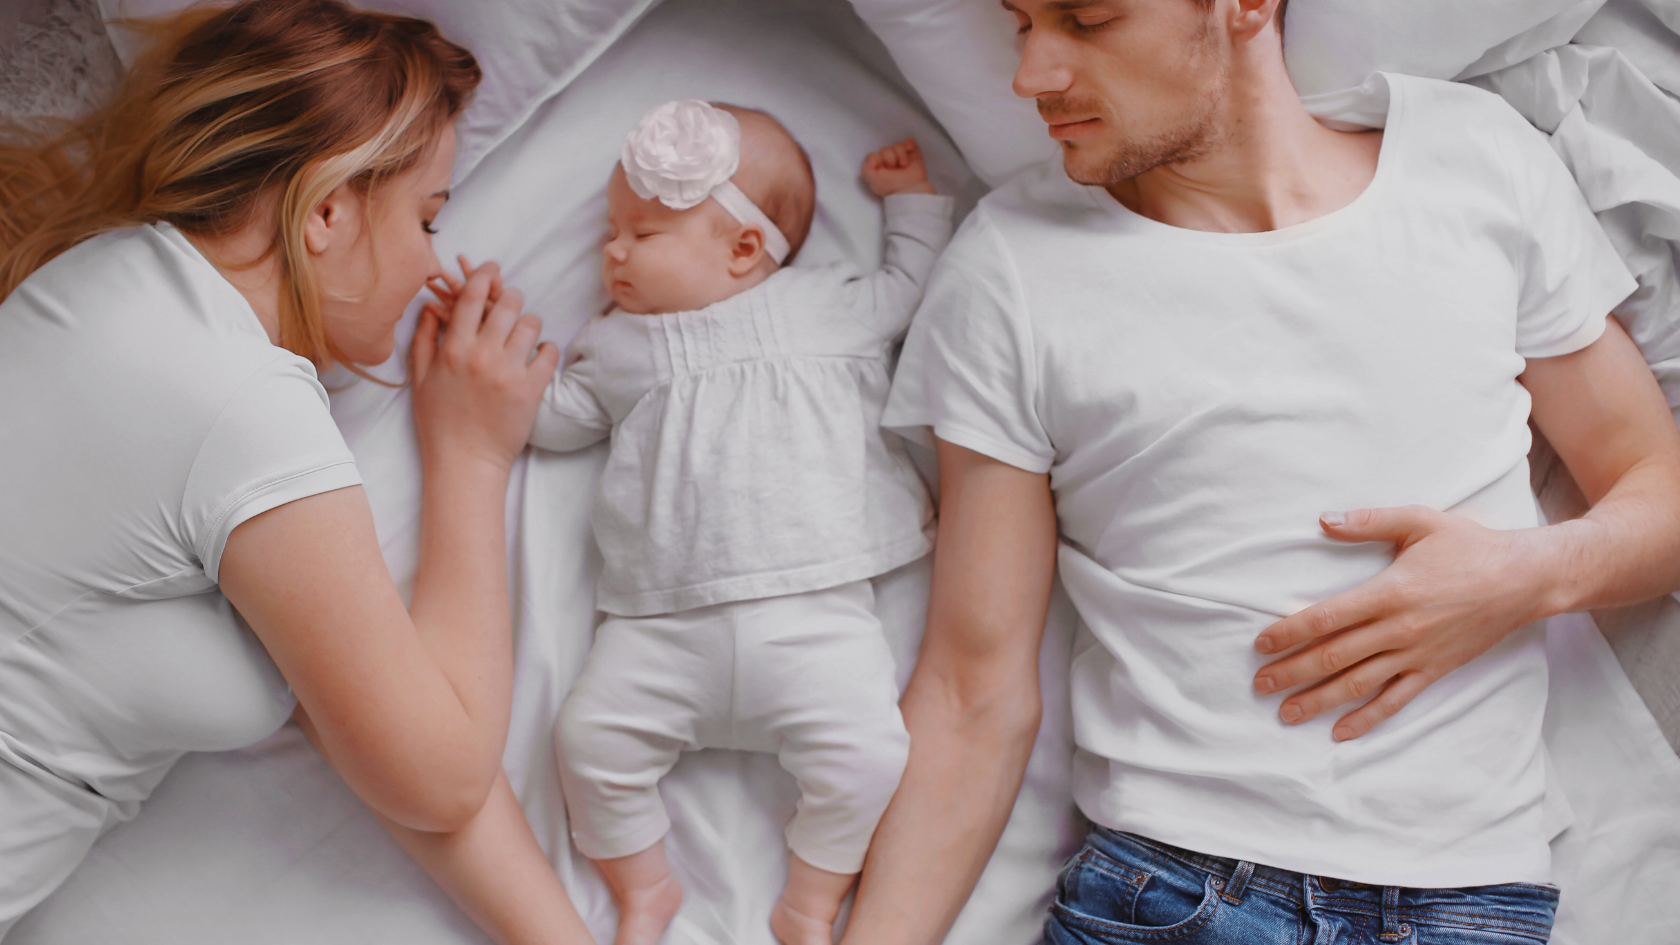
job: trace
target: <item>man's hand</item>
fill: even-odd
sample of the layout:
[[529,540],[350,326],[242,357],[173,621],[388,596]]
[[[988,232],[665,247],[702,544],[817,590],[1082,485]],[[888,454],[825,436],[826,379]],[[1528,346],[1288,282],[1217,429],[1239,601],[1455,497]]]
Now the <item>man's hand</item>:
[[1357,738],[1400,710],[1428,686],[1492,647],[1515,629],[1548,615],[1535,558],[1544,553],[1542,529],[1503,531],[1489,529],[1456,515],[1413,506],[1324,514],[1320,525],[1330,537],[1347,542],[1383,541],[1396,544],[1396,562],[1363,585],[1274,623],[1256,639],[1255,649],[1271,655],[1307,643],[1300,651],[1266,665],[1255,677],[1255,690],[1266,695],[1307,683],[1316,683],[1284,700],[1278,714],[1285,723],[1300,723],[1334,707],[1376,696],[1343,717],[1332,730],[1335,740]]
[[863,181],[878,198],[905,193],[935,194],[935,190],[929,182],[923,157],[914,139],[908,138],[873,153],[866,157],[862,170]]
[[1583,518],[1539,528],[1504,531],[1487,529],[1459,516],[1418,508],[1363,510],[1321,521],[1326,533],[1345,541],[1394,541],[1397,560],[1368,583],[1275,623],[1257,638],[1256,649],[1269,655],[1306,643],[1303,649],[1266,665],[1256,674],[1255,689],[1266,694],[1305,684],[1279,706],[1282,720],[1293,723],[1374,695],[1369,702],[1344,716],[1332,730],[1338,740],[1358,737],[1402,708],[1427,686],[1479,655],[1517,628],[1554,614],[1636,603],[1680,589],[1680,434],[1661,391],[1639,351],[1612,317],[1601,339],[1573,354],[1529,361],[1519,380],[1532,395],[1532,419],[1556,450],[1592,506]]

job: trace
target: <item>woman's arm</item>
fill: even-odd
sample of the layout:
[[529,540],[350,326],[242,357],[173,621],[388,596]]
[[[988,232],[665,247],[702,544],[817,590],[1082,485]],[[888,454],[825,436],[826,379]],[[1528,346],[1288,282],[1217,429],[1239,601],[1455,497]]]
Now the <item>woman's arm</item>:
[[505,942],[589,940],[524,820],[500,770],[511,698],[511,622],[506,575],[504,500],[510,465],[522,447],[544,384],[556,367],[558,351],[546,344],[530,359],[540,324],[519,314],[520,297],[510,289],[486,310],[495,267],[481,267],[469,281],[444,329],[436,312],[424,313],[413,344],[414,395],[424,481],[420,559],[412,606],[405,609],[383,561],[366,497],[359,487],[311,496],[260,514],[233,530],[219,571],[222,590],[258,635],[297,695],[306,727],[324,755],[401,842],[494,936]]

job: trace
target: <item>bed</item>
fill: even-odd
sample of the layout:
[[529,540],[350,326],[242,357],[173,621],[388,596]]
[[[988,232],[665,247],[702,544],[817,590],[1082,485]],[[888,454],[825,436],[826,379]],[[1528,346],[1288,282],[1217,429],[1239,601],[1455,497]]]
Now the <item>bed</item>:
[[[965,211],[987,188],[1051,151],[1032,107],[1008,94],[1014,55],[1009,16],[985,0],[381,0],[372,5],[430,16],[484,60],[487,83],[463,125],[455,195],[440,220],[439,255],[497,259],[545,321],[545,335],[564,345],[604,304],[595,272],[606,181],[624,131],[646,107],[673,97],[699,97],[765,108],[780,117],[812,154],[821,207],[801,263],[879,262],[879,210],[856,177],[864,153],[910,133],[923,144],[935,184]],[[1371,120],[1361,84],[1375,67],[1477,82],[1504,95],[1554,140],[1642,285],[1620,312],[1675,404],[1680,404],[1680,342],[1673,247],[1680,234],[1680,8],[1667,0],[1489,0],[1461,10],[1448,0],[1294,0],[1286,34],[1292,74],[1316,113],[1354,126]],[[109,832],[69,883],[14,929],[8,943],[400,943],[458,945],[487,941],[388,837],[291,725],[249,750],[184,758],[136,819]],[[1546,726],[1557,798],[1556,873],[1565,891],[1554,941],[1571,945],[1671,945],[1680,940],[1680,763],[1589,617],[1567,614],[1547,629],[1554,681]],[[507,501],[518,643],[513,722],[504,762],[534,829],[597,939],[609,942],[616,918],[603,884],[569,843],[554,763],[551,722],[588,649],[596,620],[591,593],[600,564],[588,530],[588,506],[605,450],[569,455],[530,453],[518,469]],[[771,945],[766,919],[786,869],[780,828],[793,809],[795,786],[767,755],[712,750],[687,756],[661,787],[676,821],[669,850],[689,894],[665,941],[671,945]],[[1069,795],[1070,728],[1064,691],[1074,614],[1061,596],[1053,604],[1040,665],[1047,707],[1023,790],[998,848],[949,942],[1012,945],[1036,942],[1055,872],[1084,832]],[[334,376],[333,411],[361,465],[391,574],[405,590],[415,570],[419,479],[406,393]],[[878,579],[878,606],[904,681],[915,658],[929,580],[925,561]],[[181,0],[124,0],[119,10],[136,15],[183,5]],[[376,372],[400,380],[400,358]]]

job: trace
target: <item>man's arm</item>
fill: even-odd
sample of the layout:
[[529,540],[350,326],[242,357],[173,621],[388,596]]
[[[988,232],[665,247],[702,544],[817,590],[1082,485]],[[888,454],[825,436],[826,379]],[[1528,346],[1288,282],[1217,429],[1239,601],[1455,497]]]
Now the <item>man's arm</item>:
[[1613,318],[1600,339],[1579,352],[1529,361],[1521,380],[1533,398],[1533,420],[1554,447],[1592,506],[1583,518],[1544,527],[1511,531],[1490,530],[1456,515],[1415,507],[1351,511],[1338,524],[1327,514],[1324,531],[1339,540],[1396,542],[1396,562],[1368,583],[1276,623],[1258,637],[1256,649],[1272,654],[1317,639],[1298,653],[1265,666],[1256,676],[1256,688],[1263,693],[1314,683],[1281,703],[1280,717],[1298,722],[1347,703],[1376,696],[1338,721],[1335,738],[1356,738],[1395,713],[1430,684],[1482,653],[1517,628],[1555,614],[1636,603],[1680,588],[1680,432],[1642,355]]
[[901,784],[874,836],[844,943],[939,943],[959,913],[990,856],[1014,804],[1035,739],[1041,714],[1038,657],[1055,566],[1056,520],[1047,475],[1026,472],[942,440],[938,445],[941,492],[940,517],[927,631],[916,667],[901,703],[911,737],[910,758]]

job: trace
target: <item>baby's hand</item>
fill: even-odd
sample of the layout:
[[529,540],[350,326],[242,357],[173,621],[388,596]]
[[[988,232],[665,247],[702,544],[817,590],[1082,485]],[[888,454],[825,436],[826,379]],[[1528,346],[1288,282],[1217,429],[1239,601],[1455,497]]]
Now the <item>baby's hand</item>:
[[905,193],[936,194],[928,180],[923,156],[913,138],[906,139],[868,155],[863,163],[862,176],[865,183],[877,197]]

